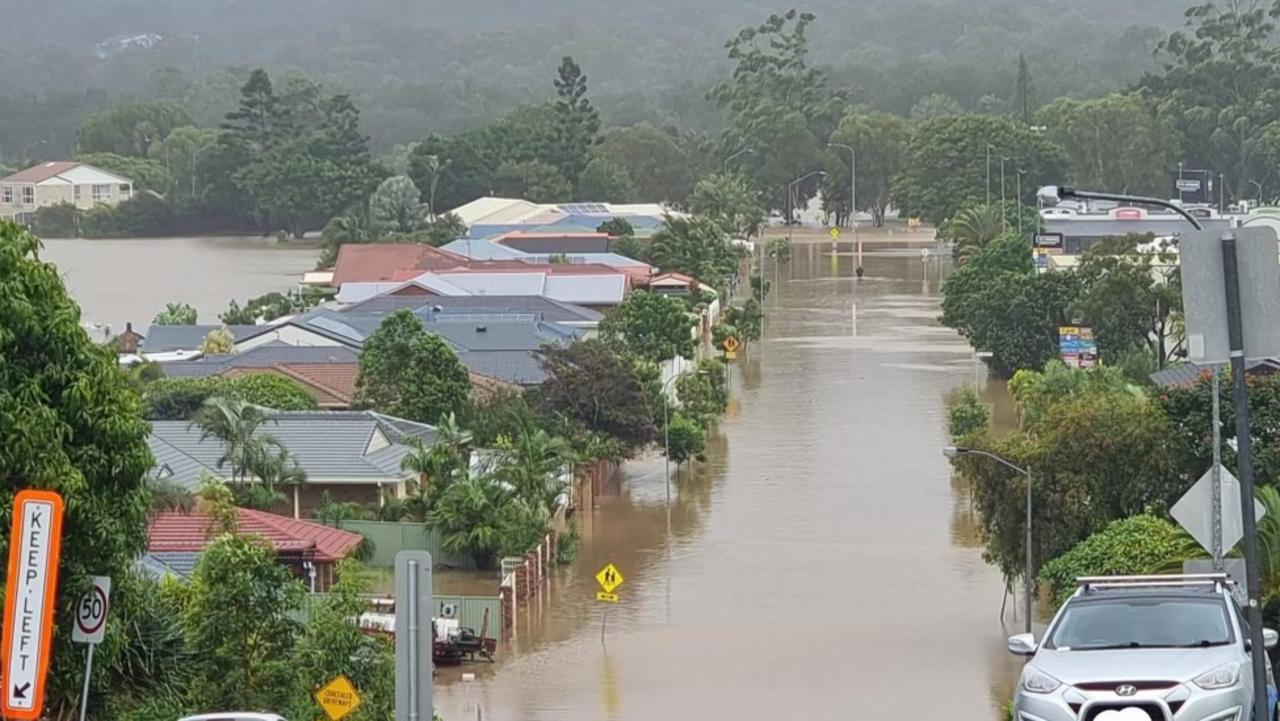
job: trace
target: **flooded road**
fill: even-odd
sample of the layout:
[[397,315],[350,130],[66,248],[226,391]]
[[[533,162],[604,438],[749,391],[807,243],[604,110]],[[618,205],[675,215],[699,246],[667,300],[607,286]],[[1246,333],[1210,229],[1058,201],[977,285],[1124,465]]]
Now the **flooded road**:
[[[580,515],[585,540],[577,565],[558,571],[539,608],[517,628],[517,639],[496,664],[470,667],[477,680],[463,683],[456,670],[441,670],[435,706],[446,721],[483,719],[535,721],[690,719],[890,719],[942,717],[959,721],[992,721],[1011,692],[1019,664],[1003,650],[1006,632],[999,618],[1003,587],[999,574],[983,563],[965,488],[953,482],[940,448],[946,444],[946,396],[975,376],[974,358],[966,343],[936,323],[938,284],[948,262],[911,253],[867,254],[867,278],[855,280],[852,257],[826,257],[826,246],[798,244],[769,302],[765,344],[753,344],[734,367],[735,402],[711,442],[707,461],[679,474],[672,508],[666,510],[661,456],[625,464],[617,491]],[[626,575],[619,605],[609,607],[602,648],[601,624],[606,605],[594,602],[594,572],[611,561]]]
[[320,251],[255,237],[204,237],[200,238],[159,238],[111,240],[59,239],[45,240],[41,258],[56,264],[70,292],[81,307],[83,321],[109,325],[116,334],[124,330],[125,322],[132,322],[136,330],[144,332],[154,316],[169,302],[185,302],[197,308],[201,323],[215,323],[233,297],[241,304],[249,297],[296,288],[303,272],[313,269]]

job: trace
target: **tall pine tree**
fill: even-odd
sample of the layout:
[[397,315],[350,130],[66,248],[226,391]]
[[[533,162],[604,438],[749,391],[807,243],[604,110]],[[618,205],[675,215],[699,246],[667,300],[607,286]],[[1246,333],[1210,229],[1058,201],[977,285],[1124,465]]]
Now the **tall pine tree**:
[[597,111],[586,97],[587,89],[587,77],[572,57],[565,56],[558,70],[558,76],[554,83],[558,96],[555,107],[557,115],[557,150],[555,163],[564,177],[576,186],[580,176],[590,161],[591,148],[599,142],[600,120]]
[[1024,55],[1020,53],[1019,58],[1015,97],[1015,110],[1023,124],[1030,125],[1035,108],[1032,78]]

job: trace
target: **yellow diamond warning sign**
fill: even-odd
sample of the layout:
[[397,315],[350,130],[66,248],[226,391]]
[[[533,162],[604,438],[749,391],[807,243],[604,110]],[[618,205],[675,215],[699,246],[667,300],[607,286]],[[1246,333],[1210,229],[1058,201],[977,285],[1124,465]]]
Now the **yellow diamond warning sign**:
[[361,699],[351,680],[344,674],[336,677],[315,692],[314,697],[331,721],[339,721],[357,709],[361,703]]
[[595,577],[605,594],[611,594],[624,583],[624,578],[620,571],[611,562],[598,572]]

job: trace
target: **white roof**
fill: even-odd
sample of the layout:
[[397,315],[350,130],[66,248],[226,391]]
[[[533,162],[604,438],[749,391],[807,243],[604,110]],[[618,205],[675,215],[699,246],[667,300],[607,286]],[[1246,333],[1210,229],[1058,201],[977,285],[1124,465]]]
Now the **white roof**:
[[549,298],[562,302],[587,305],[608,305],[620,303],[624,298],[627,286],[625,275],[552,275],[547,278],[545,294]]
[[78,185],[93,184],[132,183],[130,179],[120,176],[87,164],[81,164],[39,184],[43,185],[61,179],[65,182]]
[[[430,274],[432,280],[438,279],[463,290],[467,295],[543,295],[548,277],[546,273],[540,272],[519,273],[446,273]],[[458,293],[443,293],[450,296]]]
[[515,224],[528,217],[538,214],[550,206],[542,206],[526,200],[494,197],[482,197],[458,207],[450,212],[460,218],[465,225],[484,224],[488,225],[503,224]]

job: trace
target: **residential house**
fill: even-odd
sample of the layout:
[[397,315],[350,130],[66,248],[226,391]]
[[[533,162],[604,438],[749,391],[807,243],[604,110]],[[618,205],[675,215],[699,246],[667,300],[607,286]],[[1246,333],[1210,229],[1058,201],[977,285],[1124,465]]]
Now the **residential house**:
[[[463,295],[543,295],[560,301],[603,308],[618,304],[632,288],[649,275],[647,269],[628,265],[624,268],[590,262],[544,263],[524,262],[532,258],[481,260],[444,250],[405,244],[358,244],[342,246],[330,283],[339,290],[337,300],[343,304],[359,302],[384,293],[454,296]],[[409,287],[409,281],[418,281],[415,288]],[[570,276],[589,278],[565,279]]]
[[[205,338],[210,332],[220,329],[223,325],[165,325],[153,324],[149,328],[139,348],[139,352],[145,357],[180,352],[193,352],[199,350]],[[271,325],[232,325],[226,327],[237,345],[267,333],[271,330]]]
[[[286,448],[306,474],[307,482],[285,489],[294,518],[312,517],[326,496],[334,502],[353,502],[367,505],[379,503],[385,492],[402,497],[414,474],[401,469],[402,460],[412,452],[415,443],[432,444],[437,431],[431,426],[370,411],[269,411],[268,418],[256,431],[256,436],[272,438]],[[225,452],[221,439],[204,435],[199,427],[184,421],[153,421],[148,441],[156,464],[151,476],[195,491],[207,476],[231,482],[231,467],[219,463]]]
[[88,209],[100,204],[115,205],[134,196],[133,182],[128,178],[82,163],[71,161],[54,161],[39,164],[0,179],[0,218],[11,218],[28,223],[38,209],[68,202],[81,209]]
[[422,272],[451,269],[468,264],[471,260],[466,256],[418,243],[363,243],[341,245],[329,283],[336,289],[349,282],[390,281],[395,273],[406,270],[416,270]]
[[[288,518],[267,512],[242,508],[236,508],[236,534],[243,536],[251,536],[264,541],[275,551],[278,562],[287,567],[314,592],[327,591],[336,580],[336,565],[353,555],[364,541],[360,534],[307,521]],[[148,575],[189,579],[200,556],[219,531],[216,520],[207,512],[167,511],[154,516],[149,524],[148,549],[140,564]]]
[[682,215],[655,203],[623,204],[588,202],[557,204],[536,204],[525,200],[490,197],[483,197],[451,210],[468,227],[468,238],[488,238],[512,232],[595,232],[600,225],[614,218],[626,219],[632,226],[638,237],[648,237],[661,228],[667,215]]
[[460,296],[543,296],[561,302],[579,305],[598,311],[605,311],[621,303],[633,288],[630,276],[603,266],[585,265],[558,265],[538,266],[516,262],[495,261],[485,264],[483,269],[473,267],[446,272],[425,273],[420,275],[400,274],[394,282],[345,283],[336,295],[339,303],[357,303],[379,295]]
[[137,354],[145,337],[133,330],[131,322],[128,322],[124,332],[114,337],[111,341],[117,353],[122,354]]
[[[538,385],[546,378],[537,353],[546,344],[563,345],[585,336],[602,317],[594,311],[533,296],[498,302],[498,297],[426,298],[419,296],[383,296],[343,310],[319,309],[272,325],[254,326],[262,331],[238,337],[235,354],[163,363],[165,374],[182,376],[239,375],[258,372],[272,372],[293,378],[309,390],[323,407],[339,408],[350,402],[358,372],[358,354],[366,338],[376,331],[388,314],[399,307],[411,307],[430,331],[444,338],[470,373],[473,388],[481,398],[503,389]],[[188,326],[187,344],[194,343],[215,326]],[[165,351],[176,352],[193,346],[166,345]],[[574,325],[550,321],[547,317],[570,320]],[[464,305],[456,301],[473,301]]]
[[474,261],[518,261],[534,265],[568,264],[573,265],[602,265],[630,275],[634,286],[644,286],[655,269],[648,264],[611,251],[607,252],[556,251],[548,252],[528,252],[502,242],[498,239],[461,239],[445,245],[440,249],[467,257]]
[[312,396],[320,408],[331,410],[342,410],[351,408],[355,398],[355,388],[359,373],[359,356],[355,350],[341,345],[317,346],[295,346],[276,341],[255,347],[244,352],[228,355],[203,356],[195,359],[165,362],[160,366],[167,377],[218,377],[233,378],[256,374],[269,373],[285,377],[296,382]]

